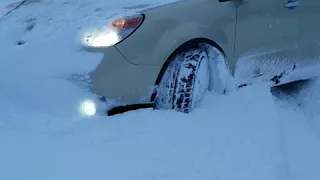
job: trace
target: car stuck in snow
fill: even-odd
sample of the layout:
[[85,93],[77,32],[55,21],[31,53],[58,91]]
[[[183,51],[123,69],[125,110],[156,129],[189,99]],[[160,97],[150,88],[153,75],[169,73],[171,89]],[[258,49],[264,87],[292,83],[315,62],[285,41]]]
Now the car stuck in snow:
[[[124,12],[111,17],[101,17],[104,24],[84,32],[81,41],[83,47],[86,52],[104,54],[99,65],[90,74],[90,90],[103,101],[116,102],[108,111],[108,115],[127,110],[148,107],[159,109],[173,109],[180,112],[189,113],[201,102],[205,93],[211,91],[223,94],[256,83],[265,83],[271,86],[276,86],[300,80],[306,80],[319,76],[318,70],[320,53],[319,49],[320,43],[320,26],[315,23],[320,17],[320,1],[313,0],[307,1],[292,1],[264,0],[251,1],[239,0],[182,0],[156,6],[135,6]],[[6,7],[5,15],[28,3],[38,2],[40,0],[25,0]],[[96,103],[87,100],[84,104],[85,109],[92,114],[96,114]]]
[[91,73],[92,83],[91,90],[105,99],[117,99],[120,104],[130,109],[135,106],[171,109],[187,113],[191,112],[201,100],[207,90],[223,93],[254,83],[268,83],[271,87],[303,79],[309,79],[319,75],[310,69],[318,64],[317,59],[320,55],[319,47],[320,37],[320,26],[313,23],[320,15],[320,11],[306,11],[310,9],[320,8],[320,1],[312,0],[301,4],[297,1],[260,0],[256,1],[220,0],[185,0],[158,7],[149,8],[130,14],[120,15],[110,20],[108,25],[93,33],[89,33],[84,36],[84,43],[88,52],[100,52],[105,55],[96,70]]

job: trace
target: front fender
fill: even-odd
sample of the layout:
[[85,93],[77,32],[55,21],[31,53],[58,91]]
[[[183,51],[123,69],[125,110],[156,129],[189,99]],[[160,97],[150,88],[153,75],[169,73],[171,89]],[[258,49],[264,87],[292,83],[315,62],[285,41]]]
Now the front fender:
[[[217,2],[210,0],[202,0],[200,1],[188,1],[150,10],[145,12],[145,20],[141,26],[130,36],[116,46],[128,61],[134,64],[154,66],[162,66],[168,58],[178,47],[191,40],[201,38],[209,39],[219,45],[226,55],[232,68],[234,63],[233,59],[234,41],[236,20],[235,15],[235,9],[231,6],[227,4],[217,4]],[[190,12],[193,7],[192,14]]]

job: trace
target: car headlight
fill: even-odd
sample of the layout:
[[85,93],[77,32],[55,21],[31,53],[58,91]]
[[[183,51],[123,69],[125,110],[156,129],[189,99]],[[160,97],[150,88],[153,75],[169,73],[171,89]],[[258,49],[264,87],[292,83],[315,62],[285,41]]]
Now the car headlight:
[[88,46],[95,47],[107,47],[112,46],[122,41],[126,38],[130,36],[143,22],[144,20],[144,15],[141,13],[137,13],[139,14],[134,14],[117,18],[113,20],[105,27],[98,29],[94,29],[93,31],[85,33],[84,40],[83,38],[83,43]]

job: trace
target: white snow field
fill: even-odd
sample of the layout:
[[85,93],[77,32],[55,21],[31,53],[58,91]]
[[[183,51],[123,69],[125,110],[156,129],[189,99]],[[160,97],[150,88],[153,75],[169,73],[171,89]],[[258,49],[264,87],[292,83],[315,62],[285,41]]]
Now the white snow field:
[[156,5],[164,0],[155,0],[151,3],[147,0],[68,0],[42,0],[41,2],[25,6],[0,20],[0,180],[214,180],[320,180],[320,174],[320,95],[318,91],[320,82],[316,80],[306,85],[299,93],[276,90],[260,85],[244,88],[227,96],[207,92],[204,102],[191,114],[184,114],[172,111],[144,109],[110,117],[105,116],[85,117],[79,113],[80,102],[93,95],[67,80],[71,74],[78,73],[85,73],[93,69],[99,62],[102,55],[83,52],[80,47],[81,33],[86,29],[105,22],[109,16],[120,11],[122,7],[143,4]]

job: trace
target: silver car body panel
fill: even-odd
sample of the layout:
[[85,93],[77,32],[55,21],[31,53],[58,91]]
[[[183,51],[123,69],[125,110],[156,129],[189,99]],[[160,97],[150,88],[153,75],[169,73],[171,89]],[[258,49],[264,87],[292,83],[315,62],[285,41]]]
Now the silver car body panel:
[[[317,0],[311,0],[307,3],[301,3],[301,7],[289,8],[285,1],[273,0],[267,0],[247,1],[249,0],[221,2],[217,0],[185,0],[158,6],[148,5],[143,5],[125,8],[127,12],[139,11],[145,14],[145,19],[141,26],[130,36],[113,47],[109,47],[102,51],[105,55],[101,63],[93,75],[93,92],[106,97],[119,98],[124,101],[145,103],[150,101],[150,95],[155,87],[163,66],[172,53],[186,42],[195,39],[207,39],[219,46],[233,77],[232,84],[235,90],[244,85],[256,83],[265,83],[271,86],[278,85],[296,80],[312,78],[319,76],[319,61],[320,54],[318,49],[320,25],[311,22],[318,20],[319,12],[311,5],[320,6]],[[302,23],[301,18],[307,20]],[[312,39],[308,34],[312,35]]]

